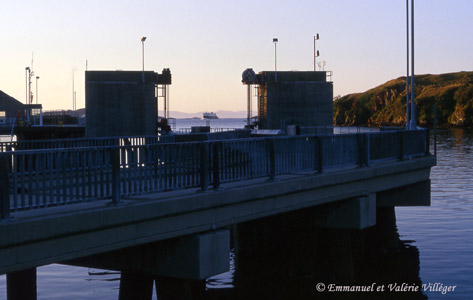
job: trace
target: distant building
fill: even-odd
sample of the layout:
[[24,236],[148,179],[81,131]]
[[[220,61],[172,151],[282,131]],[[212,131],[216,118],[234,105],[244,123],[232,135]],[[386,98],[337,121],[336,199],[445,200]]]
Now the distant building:
[[281,129],[286,130],[287,126],[294,125],[305,127],[333,127],[333,83],[327,80],[327,72],[323,71],[265,71],[253,76],[249,76],[247,72],[243,74],[247,76],[248,81],[243,78],[243,84],[257,84],[258,88],[258,128],[263,129]]
[[4,116],[4,118],[9,119],[16,119],[18,115],[18,112],[20,112],[21,119],[25,117],[24,104],[3,92],[4,91],[0,91],[0,116]]
[[171,84],[171,75],[169,69],[165,69],[162,74],[149,71],[86,71],[85,75],[86,85],[86,136],[91,137],[114,136],[132,136],[155,135],[157,131],[157,111],[156,86],[159,84]]

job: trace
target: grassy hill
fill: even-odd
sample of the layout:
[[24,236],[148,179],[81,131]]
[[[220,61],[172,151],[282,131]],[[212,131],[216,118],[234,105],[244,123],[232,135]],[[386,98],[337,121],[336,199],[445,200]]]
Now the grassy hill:
[[[437,121],[439,126],[446,126],[469,127],[473,126],[473,72],[459,72],[436,75],[415,75],[415,88],[418,122],[419,126],[433,126],[433,105],[437,103]],[[349,94],[334,101],[334,124],[340,126],[404,126],[406,118],[406,88],[405,77],[399,77],[363,93]]]

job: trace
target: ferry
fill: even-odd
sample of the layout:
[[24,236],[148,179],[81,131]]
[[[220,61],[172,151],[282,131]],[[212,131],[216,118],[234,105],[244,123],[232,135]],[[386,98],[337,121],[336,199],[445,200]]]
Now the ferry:
[[202,118],[205,119],[218,119],[218,115],[217,117],[216,113],[212,112],[205,112],[204,111],[203,116]]

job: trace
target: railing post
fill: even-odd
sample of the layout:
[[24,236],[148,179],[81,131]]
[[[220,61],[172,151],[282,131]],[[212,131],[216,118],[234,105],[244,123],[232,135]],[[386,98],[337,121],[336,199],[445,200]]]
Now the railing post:
[[200,191],[206,191],[208,190],[209,180],[209,163],[208,156],[209,148],[209,144],[203,141],[200,145],[200,183],[201,187]]
[[112,175],[112,203],[117,205],[120,201],[120,147],[116,146],[111,149],[111,153]]
[[8,154],[0,154],[0,219],[8,219],[10,216],[10,207],[9,186],[9,182],[8,175],[9,171],[8,164]]
[[404,136],[403,132],[406,132],[404,131],[399,131],[399,156],[398,160],[401,161],[404,159]]
[[275,179],[276,168],[275,155],[275,146],[274,139],[270,138],[268,139],[267,140],[268,153],[269,159],[269,179],[270,181],[274,181]]
[[425,138],[425,156],[428,156],[430,153],[430,131],[429,129],[425,129],[424,131],[426,135]]
[[320,136],[316,136],[315,139],[316,155],[315,160],[317,163],[317,172],[321,174],[322,172],[323,174],[323,146],[322,137]]
[[362,167],[364,164],[365,154],[364,156],[365,150],[364,135],[359,133],[357,133],[356,136],[358,152],[357,158],[358,162],[357,161],[358,167]]
[[370,164],[370,137],[369,133],[362,133],[357,135],[358,142],[359,156],[358,166],[360,167],[367,166],[367,168]]
[[213,161],[212,159],[213,165],[213,188],[214,190],[218,190],[220,186],[220,154],[221,142],[216,142],[214,143],[213,144]]

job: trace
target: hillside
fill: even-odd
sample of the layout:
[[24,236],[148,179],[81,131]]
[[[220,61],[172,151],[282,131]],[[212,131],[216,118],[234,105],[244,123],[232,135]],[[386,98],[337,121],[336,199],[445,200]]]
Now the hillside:
[[[439,126],[473,127],[473,72],[458,72],[435,75],[415,75],[415,88],[418,122],[419,126],[433,126],[433,104],[437,103],[437,121]],[[334,101],[334,124],[340,126],[404,126],[406,118],[406,88],[405,77],[399,77],[363,93],[349,94]]]

